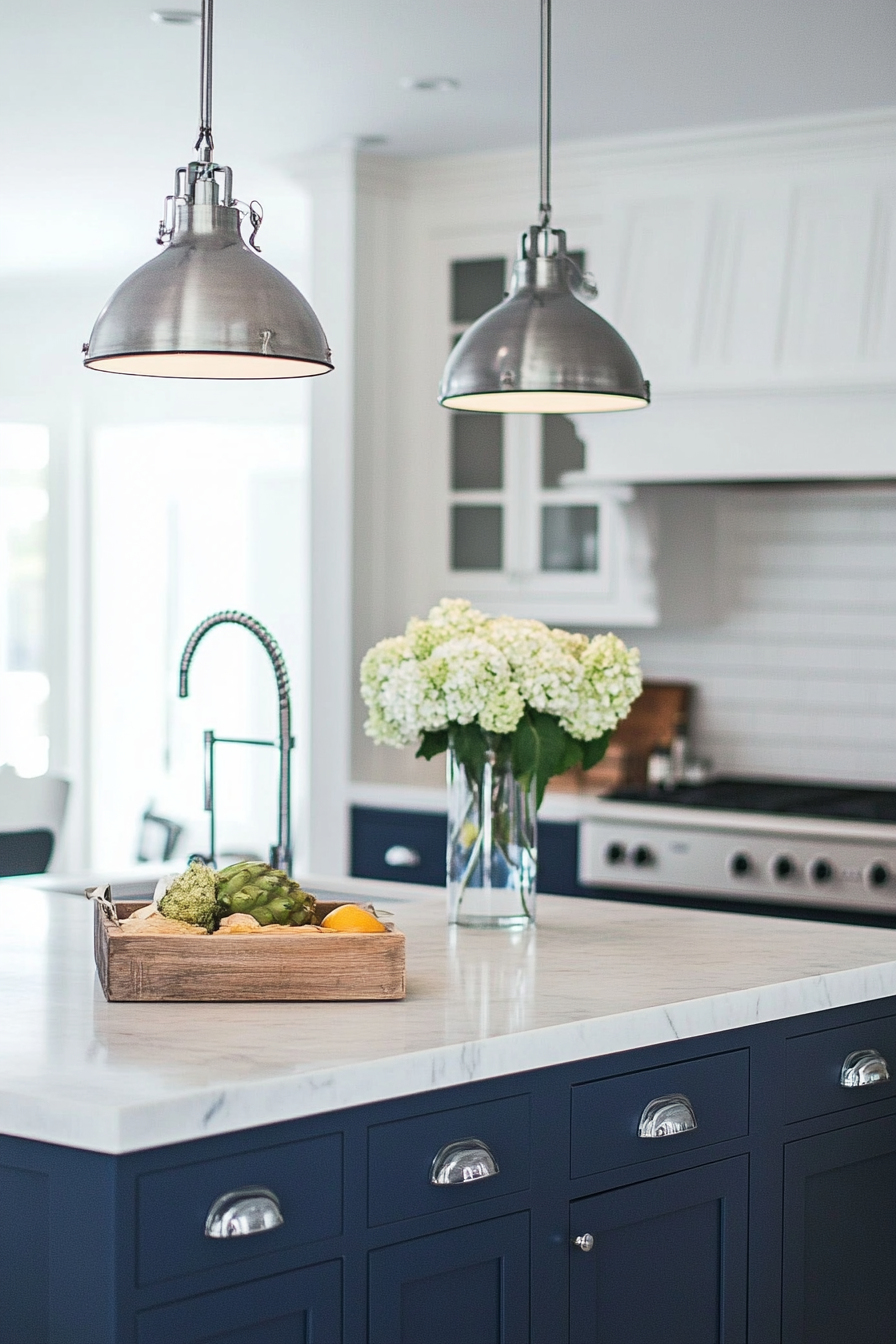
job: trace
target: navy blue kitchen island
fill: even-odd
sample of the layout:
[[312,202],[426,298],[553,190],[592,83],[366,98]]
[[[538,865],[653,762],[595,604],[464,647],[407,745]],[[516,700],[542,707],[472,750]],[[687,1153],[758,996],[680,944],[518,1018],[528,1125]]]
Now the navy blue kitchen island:
[[[401,1344],[653,1344],[838,1344],[892,1341],[896,1300],[896,932],[546,897],[537,930],[514,934],[445,929],[439,894],[420,888],[391,893],[396,921],[409,935],[409,995],[404,1004],[106,1004],[93,980],[87,904],[65,896],[42,896],[42,941],[6,907],[22,902],[12,887],[0,896],[7,955],[0,1153],[0,1340],[44,1344]],[[223,1197],[254,1191],[271,1197],[283,1222],[253,1235],[207,1236],[209,1214]],[[452,1144],[479,1145],[455,1184],[433,1182]],[[349,894],[383,901],[383,887],[348,882]],[[15,983],[22,1011],[16,1040]]]

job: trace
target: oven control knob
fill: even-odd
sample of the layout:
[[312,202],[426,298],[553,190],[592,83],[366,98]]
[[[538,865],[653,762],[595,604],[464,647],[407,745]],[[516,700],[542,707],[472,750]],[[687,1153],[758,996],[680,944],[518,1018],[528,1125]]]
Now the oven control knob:
[[822,884],[830,882],[834,875],[834,868],[830,861],[824,858],[817,858],[811,865],[810,872],[812,879],[815,883]]
[[624,861],[626,854],[626,850],[624,845],[618,842],[613,842],[608,844],[604,852],[604,857],[607,864],[612,865],[617,865]]
[[730,857],[729,864],[729,869],[733,876],[742,877],[747,875],[753,870],[753,864],[749,855],[743,852],[737,852]]
[[647,845],[640,845],[633,848],[630,853],[631,862],[637,867],[645,867],[652,866],[656,860],[652,850]]
[[890,870],[887,865],[879,861],[870,864],[865,871],[865,881],[868,886],[874,888],[879,888],[888,885],[891,880],[892,875]]
[[795,875],[796,871],[796,863],[790,856],[784,855],[777,855],[772,862],[772,871],[775,878],[780,881],[786,881]]

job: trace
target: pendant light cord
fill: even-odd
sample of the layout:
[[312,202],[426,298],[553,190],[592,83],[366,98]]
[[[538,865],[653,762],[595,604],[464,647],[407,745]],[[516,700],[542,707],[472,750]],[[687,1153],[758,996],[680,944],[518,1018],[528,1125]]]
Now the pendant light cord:
[[551,54],[551,0],[541,0],[540,95],[540,228],[548,228],[551,218]]
[[212,62],[213,16],[214,0],[202,0],[201,21],[200,119],[199,133],[195,148],[199,152],[201,162],[207,163],[211,162],[214,150],[214,143],[211,124],[212,118]]

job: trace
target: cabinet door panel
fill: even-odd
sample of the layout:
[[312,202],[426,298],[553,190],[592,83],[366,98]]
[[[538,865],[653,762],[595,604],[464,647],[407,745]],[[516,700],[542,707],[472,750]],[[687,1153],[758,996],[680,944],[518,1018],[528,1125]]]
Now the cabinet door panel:
[[783,1344],[842,1344],[852,1340],[867,1344],[892,1344],[896,1334],[896,1117],[888,1117],[786,1145],[783,1289]]
[[739,1157],[574,1202],[572,1207],[571,1240],[590,1232],[595,1241],[591,1252],[571,1248],[570,1297],[570,1337],[573,1344],[741,1344],[746,1338],[748,1158]]
[[341,1261],[327,1263],[270,1277],[141,1312],[137,1319],[137,1344],[342,1344]]
[[424,1237],[370,1253],[370,1344],[524,1344],[529,1338],[529,1226],[526,1212],[447,1232]]

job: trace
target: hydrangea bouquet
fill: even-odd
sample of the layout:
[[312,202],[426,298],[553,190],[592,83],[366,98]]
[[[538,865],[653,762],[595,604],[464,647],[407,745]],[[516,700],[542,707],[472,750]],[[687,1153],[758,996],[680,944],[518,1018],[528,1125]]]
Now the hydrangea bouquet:
[[[449,786],[449,899],[453,917],[460,922],[499,924],[526,922],[532,918],[534,890],[535,816],[549,778],[578,764],[587,769],[602,759],[612,733],[641,690],[640,655],[612,634],[588,637],[550,628],[539,621],[487,616],[462,599],[443,599],[424,620],[411,618],[403,635],[382,640],[366,654],[361,667],[361,692],[370,714],[365,729],[376,742],[400,748],[419,740],[417,755],[428,759],[447,750]],[[461,916],[464,897],[471,886],[488,893],[486,914]],[[493,893],[510,889],[519,892],[512,911]]]

